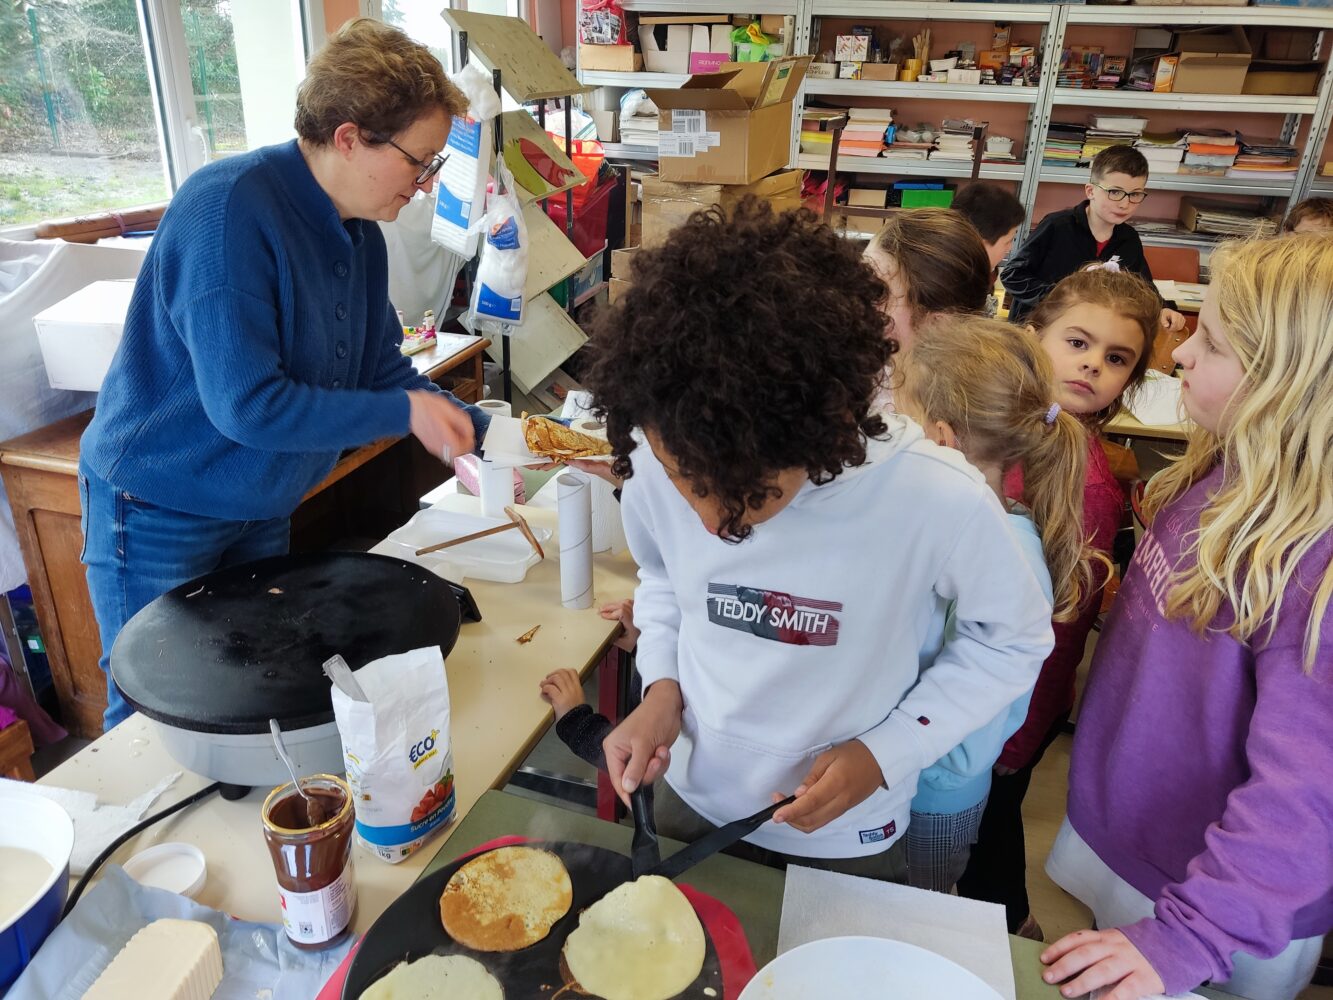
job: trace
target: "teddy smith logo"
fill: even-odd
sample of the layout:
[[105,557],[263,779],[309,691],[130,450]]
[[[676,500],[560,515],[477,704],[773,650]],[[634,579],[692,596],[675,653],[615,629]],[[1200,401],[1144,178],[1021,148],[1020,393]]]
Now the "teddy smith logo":
[[750,633],[758,637],[794,645],[832,646],[837,644],[840,620],[831,613],[843,611],[842,603],[803,598],[784,593],[736,585],[709,583],[707,603],[709,620],[716,625]]

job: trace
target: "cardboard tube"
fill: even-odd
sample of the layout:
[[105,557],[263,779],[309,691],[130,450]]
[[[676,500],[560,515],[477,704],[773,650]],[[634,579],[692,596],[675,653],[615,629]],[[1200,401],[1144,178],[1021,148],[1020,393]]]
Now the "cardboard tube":
[[585,477],[564,473],[557,478],[558,523],[560,539],[560,562],[561,596],[563,606],[572,609],[588,609],[593,603],[591,501],[591,488]]

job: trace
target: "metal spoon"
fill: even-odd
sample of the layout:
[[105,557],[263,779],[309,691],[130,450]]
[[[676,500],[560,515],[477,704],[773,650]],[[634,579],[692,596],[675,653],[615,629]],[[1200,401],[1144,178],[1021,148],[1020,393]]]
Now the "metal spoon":
[[305,802],[308,825],[312,827],[319,825],[327,819],[326,811],[321,803],[304,790],[297,775],[293,762],[285,746],[277,719],[270,718],[270,729],[277,754],[291,776],[295,789]]

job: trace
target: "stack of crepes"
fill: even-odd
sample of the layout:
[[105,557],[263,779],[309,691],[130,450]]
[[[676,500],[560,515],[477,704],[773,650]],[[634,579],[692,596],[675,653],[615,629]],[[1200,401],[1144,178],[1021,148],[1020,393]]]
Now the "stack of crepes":
[[559,419],[541,416],[525,416],[522,422],[526,447],[533,455],[557,460],[591,458],[613,454],[610,443],[604,438],[578,431]]

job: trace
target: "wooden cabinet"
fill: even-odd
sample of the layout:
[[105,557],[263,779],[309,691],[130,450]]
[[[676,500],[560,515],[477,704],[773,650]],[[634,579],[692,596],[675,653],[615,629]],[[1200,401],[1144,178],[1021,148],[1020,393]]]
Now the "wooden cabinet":
[[[79,439],[93,416],[91,410],[0,444],[0,471],[7,491],[64,722],[71,733],[91,739],[102,733],[106,678],[98,665],[102,650],[82,563],[81,509],[77,477]],[[374,442],[344,455],[326,479],[312,490],[292,517],[294,551],[318,550],[355,535],[373,541],[399,525],[416,510],[418,498],[445,479],[446,470],[411,438]],[[489,342],[468,337],[466,342],[442,340],[439,347],[412,357],[416,368],[469,403],[481,398],[483,351]]]

